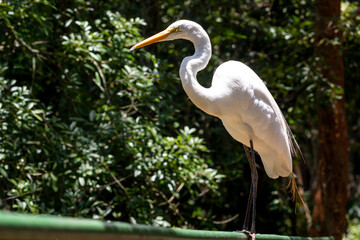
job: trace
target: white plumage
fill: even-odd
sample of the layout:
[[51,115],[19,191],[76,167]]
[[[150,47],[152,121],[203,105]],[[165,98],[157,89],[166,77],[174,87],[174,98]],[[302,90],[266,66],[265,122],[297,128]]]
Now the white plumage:
[[[205,88],[199,84],[196,78],[197,73],[206,67],[211,56],[211,44],[208,35],[200,25],[194,22],[186,20],[181,20],[172,24],[165,30],[135,45],[131,50],[139,48],[156,42],[183,39],[191,41],[194,45],[195,51],[194,55],[184,58],[181,64],[179,72],[183,88],[193,103],[205,112],[221,119],[224,126],[231,136],[248,147],[253,147],[260,155],[266,172],[269,177],[274,178],[291,176],[291,190],[294,196],[297,189],[292,171],[292,159],[293,141],[290,130],[277,104],[264,83],[252,69],[239,61],[229,61],[222,64],[217,68],[214,74],[211,87]],[[253,213],[251,234],[255,233],[255,211],[257,176],[255,164],[255,158],[253,153],[249,160],[252,171],[252,184],[249,202],[253,202]],[[245,219],[244,228],[247,232],[247,226],[248,210]],[[294,139],[295,147],[297,147]]]
[[221,119],[225,127],[233,138],[249,147],[250,140],[252,140],[254,145],[254,149],[258,152],[261,158],[268,176],[275,179],[279,176],[285,177],[292,173],[291,142],[287,124],[278,106],[263,82],[252,70],[241,62],[230,61],[222,64],[215,72],[213,79],[213,86],[217,91],[217,99],[214,104],[222,107],[217,108],[222,110],[214,114]]
[[172,34],[172,38],[164,39],[169,40],[180,38],[187,39],[194,43],[195,53],[193,56],[184,58],[180,67],[180,77],[185,91],[195,105],[207,113],[221,119],[225,128],[233,138],[249,147],[250,140],[252,140],[254,145],[254,149],[258,152],[261,158],[268,176],[272,178],[276,178],[280,176],[285,177],[292,173],[292,159],[291,155],[292,143],[289,128],[277,104],[269,91],[263,82],[254,71],[244,64],[237,61],[229,61],[222,64],[217,68],[214,74],[211,87],[207,88],[202,87],[198,82],[196,78],[197,72],[205,68],[211,56],[211,44],[208,36],[201,26],[193,22],[185,20],[180,20],[169,26],[168,29],[179,27],[179,32]]

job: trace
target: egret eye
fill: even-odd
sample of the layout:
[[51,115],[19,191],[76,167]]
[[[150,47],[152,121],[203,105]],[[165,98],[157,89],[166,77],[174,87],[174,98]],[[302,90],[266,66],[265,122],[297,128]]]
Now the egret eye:
[[173,27],[170,29],[169,30],[170,33],[175,33],[180,32],[180,27],[178,26],[174,27]]

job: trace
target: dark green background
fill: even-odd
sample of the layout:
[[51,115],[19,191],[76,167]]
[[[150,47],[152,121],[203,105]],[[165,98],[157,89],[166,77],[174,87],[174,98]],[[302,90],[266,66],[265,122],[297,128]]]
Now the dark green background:
[[[276,1],[174,1],[151,0],[141,1],[41,1],[2,1],[0,8],[0,208],[14,211],[126,221],[164,226],[172,226],[201,229],[237,230],[241,228],[250,184],[250,170],[241,145],[230,137],[218,119],[207,115],[193,105],[183,91],[178,75],[178,69],[182,59],[193,52],[192,44],[184,41],[162,43],[132,52],[128,49],[137,42],[161,30],[177,19],[189,19],[200,23],[209,34],[213,47],[213,56],[207,68],[197,75],[203,86],[210,86],[213,70],[222,62],[232,59],[246,63],[264,80],[286,117],[306,159],[307,167],[296,158],[295,165],[302,168],[306,201],[312,206],[312,193],[316,170],[317,142],[317,127],[316,110],[318,105],[332,100],[342,89],[329,83],[321,75],[314,52],[314,2],[301,0]],[[360,19],[355,15],[360,2],[351,1],[344,4],[339,28],[344,32],[343,50],[351,162],[349,220],[360,217],[358,184],[360,171],[359,157],[360,117],[359,103]],[[293,235],[306,235],[306,218],[301,207],[295,208],[286,189],[287,179],[270,180],[260,166],[257,225],[257,232]],[[236,216],[234,220],[226,224],[221,222]]]

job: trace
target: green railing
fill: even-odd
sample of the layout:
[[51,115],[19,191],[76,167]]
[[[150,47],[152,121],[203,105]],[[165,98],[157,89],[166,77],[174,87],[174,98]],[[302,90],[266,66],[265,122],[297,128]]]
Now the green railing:
[[[138,224],[137,225],[120,222],[101,221],[97,220],[43,215],[20,214],[0,211],[0,239],[3,240],[44,240],[55,239],[60,240],[64,239],[79,240],[84,239],[88,240],[97,239],[106,240],[110,239],[123,240],[168,240],[191,239],[204,239],[233,240],[238,239],[247,240],[246,234],[235,232],[213,231],[192,230],[172,228],[156,227]],[[260,234],[256,234],[256,239],[277,240],[333,240],[333,237],[310,238]]]

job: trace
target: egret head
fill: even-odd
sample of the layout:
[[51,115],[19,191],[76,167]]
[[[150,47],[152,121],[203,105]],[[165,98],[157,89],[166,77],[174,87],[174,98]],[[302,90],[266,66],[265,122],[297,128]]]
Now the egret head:
[[156,34],[140,42],[133,46],[130,50],[134,50],[154,43],[164,41],[168,41],[178,39],[185,39],[190,40],[191,36],[196,36],[197,32],[201,31],[205,32],[200,25],[192,21],[186,20],[180,20],[173,23],[169,26],[163,31]]

